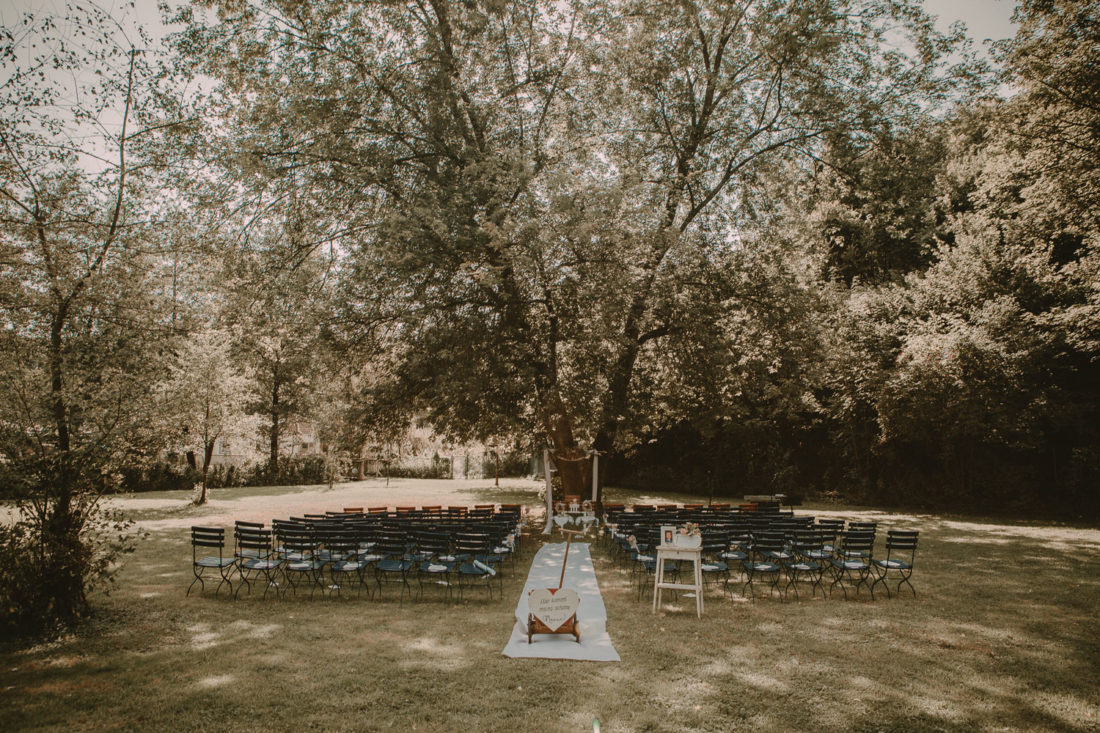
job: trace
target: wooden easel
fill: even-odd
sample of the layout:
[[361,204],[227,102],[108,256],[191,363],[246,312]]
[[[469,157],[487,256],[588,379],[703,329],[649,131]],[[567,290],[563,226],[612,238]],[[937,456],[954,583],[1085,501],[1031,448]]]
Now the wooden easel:
[[[580,641],[580,632],[576,612],[557,629],[551,629],[529,612],[527,621],[528,635],[528,643],[532,644],[532,635],[537,634],[572,634],[579,645]],[[562,531],[567,537],[566,549],[557,591],[562,589],[570,546],[573,535],[584,535],[587,530],[566,530],[562,527]],[[556,589],[549,589],[552,594]]]

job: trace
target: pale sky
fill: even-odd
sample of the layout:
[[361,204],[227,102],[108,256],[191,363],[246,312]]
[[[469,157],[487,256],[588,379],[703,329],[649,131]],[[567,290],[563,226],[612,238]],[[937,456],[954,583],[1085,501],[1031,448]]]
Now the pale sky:
[[975,40],[975,44],[979,49],[988,48],[982,43],[986,39],[998,40],[1015,36],[1016,27],[1011,21],[1011,17],[1017,4],[1016,0],[924,0],[924,7],[928,13],[938,17],[938,27],[945,32],[953,21],[961,20],[966,24],[969,36]]
[[[952,21],[961,20],[967,25],[969,33],[979,48],[983,47],[982,43],[986,38],[997,39],[1012,37],[1016,30],[1010,19],[1017,0],[924,0],[924,6],[929,13],[938,17],[941,30],[946,30]],[[143,24],[154,38],[164,32],[160,27],[156,0],[134,0],[134,9],[129,8],[130,0],[100,0],[99,6],[120,18],[126,15],[132,15]],[[63,10],[65,4],[64,0],[0,0],[0,21],[7,23],[14,21],[25,11],[34,8],[49,8],[55,10]]]

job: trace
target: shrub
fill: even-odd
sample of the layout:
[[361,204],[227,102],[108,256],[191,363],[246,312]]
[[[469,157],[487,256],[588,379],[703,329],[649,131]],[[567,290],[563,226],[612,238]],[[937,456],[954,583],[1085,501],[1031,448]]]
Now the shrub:
[[[116,561],[120,555],[133,550],[133,537],[130,531],[131,523],[116,512],[92,510],[78,532],[68,535],[46,531],[42,516],[30,510],[30,506],[18,506],[13,523],[0,525],[0,638],[53,635],[66,623],[88,611],[87,595],[92,589],[113,583]],[[76,599],[69,598],[64,579],[74,575],[80,578],[80,591]]]

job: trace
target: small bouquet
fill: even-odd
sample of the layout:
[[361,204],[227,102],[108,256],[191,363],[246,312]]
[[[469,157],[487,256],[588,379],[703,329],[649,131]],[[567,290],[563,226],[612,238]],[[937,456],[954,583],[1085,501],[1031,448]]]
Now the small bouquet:
[[696,523],[687,522],[679,528],[679,533],[685,536],[696,537],[701,536],[701,531],[698,524]]

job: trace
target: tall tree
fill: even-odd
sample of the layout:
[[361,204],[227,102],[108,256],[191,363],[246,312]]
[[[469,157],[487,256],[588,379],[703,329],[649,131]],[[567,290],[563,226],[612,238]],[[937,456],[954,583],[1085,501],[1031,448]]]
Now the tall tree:
[[268,446],[268,473],[273,480],[278,476],[283,429],[294,416],[308,417],[312,380],[329,378],[323,372],[326,367],[324,334],[329,319],[327,281],[331,273],[331,258],[326,261],[323,252],[302,247],[301,242],[309,225],[304,212],[298,211],[280,220],[262,225],[253,222],[250,234],[239,243],[226,268],[227,309],[224,316],[232,325],[236,353],[252,377],[251,412],[264,417],[264,431]]
[[[872,129],[880,120],[918,115],[917,93],[925,103],[948,94],[938,66],[952,42],[935,34],[928,19],[910,4],[872,1],[461,3],[434,0],[408,3],[220,3],[220,24],[193,23],[179,41],[221,85],[215,97],[240,133],[218,141],[255,198],[295,188],[345,237],[346,333],[380,363],[365,397],[377,412],[404,424],[409,413],[422,416],[443,431],[470,439],[525,432],[551,445],[567,486],[578,491],[588,479],[584,447],[612,450],[638,416],[632,406],[639,363],[653,358],[671,332],[691,333],[691,288],[737,239],[739,205],[749,197],[753,180],[778,160],[815,151],[827,134]],[[886,39],[909,33],[916,59],[889,48]]]
[[159,263],[144,214],[143,175],[133,161],[145,118],[141,90],[151,76],[139,34],[131,38],[111,16],[94,6],[72,6],[63,15],[29,15],[0,32],[0,58],[6,73],[0,88],[0,220],[0,316],[4,358],[0,362],[0,453],[6,466],[19,472],[28,501],[22,518],[31,525],[42,599],[42,619],[70,620],[87,608],[86,588],[103,575],[109,564],[92,534],[102,517],[97,500],[119,469],[156,451],[153,438],[142,421],[154,376],[149,367],[165,346],[166,333],[161,302],[151,294]]
[[217,441],[221,440],[227,443],[254,441],[256,434],[256,422],[247,412],[251,383],[249,376],[237,369],[232,358],[233,345],[229,334],[223,330],[207,329],[191,335],[178,347],[176,358],[161,388],[172,404],[171,421],[176,427],[175,439],[188,451],[197,448],[202,457],[201,482],[193,503],[199,505],[207,503],[208,477]]

